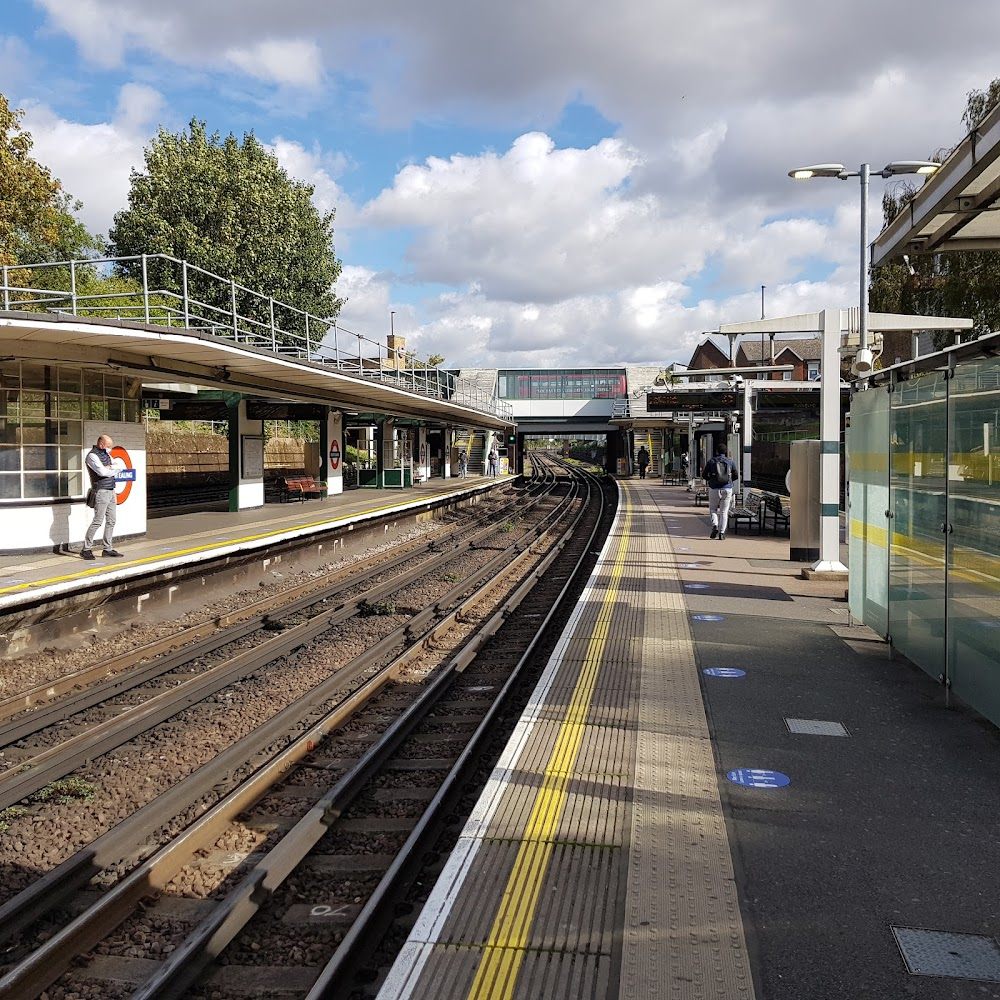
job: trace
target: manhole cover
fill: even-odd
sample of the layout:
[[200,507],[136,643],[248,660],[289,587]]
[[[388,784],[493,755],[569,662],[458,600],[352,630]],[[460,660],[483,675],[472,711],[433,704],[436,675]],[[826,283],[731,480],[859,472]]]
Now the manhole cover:
[[959,978],[989,982],[1000,982],[1000,946],[994,938],[978,935],[896,927],[891,927],[908,970],[910,974]]

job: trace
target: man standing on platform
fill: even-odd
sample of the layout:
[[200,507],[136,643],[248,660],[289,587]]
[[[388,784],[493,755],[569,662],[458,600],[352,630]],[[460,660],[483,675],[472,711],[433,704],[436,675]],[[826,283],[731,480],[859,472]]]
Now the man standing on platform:
[[113,535],[116,522],[117,499],[115,489],[115,470],[110,452],[113,447],[113,439],[107,435],[101,435],[87,456],[86,466],[94,496],[94,517],[86,533],[81,555],[84,560],[94,560],[92,546],[98,529],[103,522],[104,526],[103,543],[103,556],[109,558],[119,558],[123,555],[113,548]]
[[735,465],[729,457],[726,447],[721,445],[716,450],[716,455],[706,463],[701,477],[706,481],[709,491],[709,504],[712,523],[711,538],[725,539],[729,510],[732,501],[734,484],[739,478]]

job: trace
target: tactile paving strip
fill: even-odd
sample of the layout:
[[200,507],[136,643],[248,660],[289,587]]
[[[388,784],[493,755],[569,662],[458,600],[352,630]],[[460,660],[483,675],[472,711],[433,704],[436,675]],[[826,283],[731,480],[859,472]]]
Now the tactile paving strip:
[[[683,593],[662,585],[647,588],[640,689],[638,741],[620,997],[625,998],[708,998],[754,1000],[754,991],[712,749]],[[644,516],[638,523],[650,562],[673,563],[669,535],[654,528],[661,515],[647,493],[635,491]],[[676,578],[676,570],[664,569],[658,576]]]
[[716,774],[685,608],[661,514],[648,493],[625,486],[625,510],[605,548],[597,578],[583,598],[532,699],[380,994],[381,998],[528,1000],[543,996],[559,1000],[632,998],[753,997]]
[[845,726],[839,722],[831,721],[784,718],[786,726],[791,733],[798,734],[842,737],[846,737],[850,735]]
[[917,975],[959,978],[987,982],[1000,982],[1000,946],[994,938],[977,935],[898,927],[891,927],[909,973]]

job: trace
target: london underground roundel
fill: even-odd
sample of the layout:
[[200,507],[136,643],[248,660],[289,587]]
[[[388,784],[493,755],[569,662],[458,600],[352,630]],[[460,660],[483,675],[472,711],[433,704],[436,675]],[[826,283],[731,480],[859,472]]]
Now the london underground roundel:
[[111,451],[112,465],[115,471],[115,478],[116,504],[121,505],[127,501],[137,474],[131,459],[126,449],[120,446],[114,446]]
[[335,438],[330,445],[329,457],[332,471],[336,471],[339,466],[341,458],[341,452],[339,443]]

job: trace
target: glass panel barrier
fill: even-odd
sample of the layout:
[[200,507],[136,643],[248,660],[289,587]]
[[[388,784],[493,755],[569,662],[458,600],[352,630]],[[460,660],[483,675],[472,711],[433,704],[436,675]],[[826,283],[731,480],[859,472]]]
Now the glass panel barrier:
[[888,634],[888,603],[889,551],[886,513],[889,507],[889,394],[884,386],[854,393],[851,399],[851,421],[848,433],[848,453],[850,486],[849,505],[849,599],[851,614],[884,637]]
[[1000,360],[988,359],[960,365],[949,388],[949,426],[950,444],[948,518],[950,526],[948,648],[949,675],[954,693],[1000,726],[1000,508]]
[[897,385],[890,397],[890,507],[892,511],[889,568],[889,630],[893,646],[935,678],[945,675],[946,537],[942,528],[947,519],[946,500],[947,446],[947,372],[928,372]]

